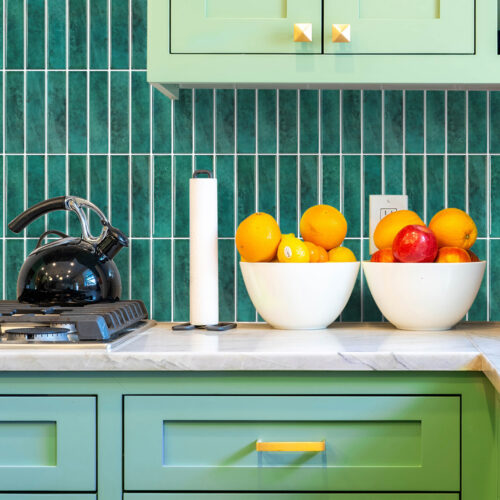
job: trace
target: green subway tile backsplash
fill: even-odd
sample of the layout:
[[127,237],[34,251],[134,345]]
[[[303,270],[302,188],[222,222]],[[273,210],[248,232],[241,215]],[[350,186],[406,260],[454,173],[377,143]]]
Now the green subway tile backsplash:
[[[189,313],[189,181],[194,167],[213,170],[219,185],[219,254],[220,318],[224,321],[255,321],[259,319],[246,292],[237,263],[233,234],[240,220],[258,209],[275,215],[284,233],[297,232],[301,213],[312,204],[325,202],[342,210],[350,223],[346,243],[360,259],[368,259],[368,195],[377,193],[408,194],[410,207],[429,221],[434,212],[449,205],[465,209],[476,219],[480,237],[474,248],[480,258],[488,259],[488,272],[477,299],[469,313],[468,320],[500,320],[500,91],[383,90],[181,89],[179,101],[172,102],[146,83],[146,0],[2,0],[1,94],[0,125],[2,133],[0,208],[2,212],[0,262],[3,298],[14,298],[18,269],[42,232],[50,228],[78,235],[79,223],[75,216],[60,212],[38,220],[19,236],[7,230],[7,223],[23,209],[45,198],[70,193],[92,200],[110,217],[112,223],[131,236],[131,246],[115,258],[122,274],[123,298],[142,298],[155,319],[185,321]],[[361,275],[341,321],[383,320]],[[92,232],[99,232],[99,221],[91,218]]]

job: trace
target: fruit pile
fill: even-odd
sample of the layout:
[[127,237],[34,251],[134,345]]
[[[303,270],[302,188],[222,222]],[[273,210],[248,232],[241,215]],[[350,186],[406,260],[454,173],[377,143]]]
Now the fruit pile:
[[341,246],[347,232],[347,223],[341,212],[329,205],[316,205],[306,210],[300,221],[300,230],[303,240],[299,239],[293,234],[282,234],[277,222],[271,215],[264,213],[254,213],[242,221],[236,231],[236,246],[242,261],[254,262],[308,263],[337,262],[355,262],[356,258],[351,250]]
[[371,262],[438,263],[455,263],[478,262],[478,257],[471,249],[477,239],[477,228],[472,218],[462,210],[455,208],[448,208],[437,212],[427,227],[415,212],[407,210],[392,212],[382,219],[377,226],[374,233],[374,242],[379,250],[371,256]]

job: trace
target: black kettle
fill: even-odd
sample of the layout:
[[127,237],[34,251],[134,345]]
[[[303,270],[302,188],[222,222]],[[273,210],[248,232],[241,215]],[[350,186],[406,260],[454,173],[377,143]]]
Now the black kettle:
[[[121,231],[112,227],[100,209],[90,202],[81,198],[72,196],[60,196],[39,203],[31,207],[11,221],[7,227],[17,234],[36,219],[52,211],[63,210],[75,212],[80,221],[82,230],[81,237],[71,237],[58,231],[50,230],[41,235],[34,251],[30,253],[21,268],[17,284],[18,301],[42,305],[83,305],[106,301],[116,301],[120,299],[121,291],[121,279],[116,265],[112,260],[121,249],[128,246],[128,239]],[[103,228],[99,237],[93,237],[90,232],[89,225],[84,208],[92,209],[100,218]],[[61,238],[42,246],[44,238],[51,233],[57,235]]]

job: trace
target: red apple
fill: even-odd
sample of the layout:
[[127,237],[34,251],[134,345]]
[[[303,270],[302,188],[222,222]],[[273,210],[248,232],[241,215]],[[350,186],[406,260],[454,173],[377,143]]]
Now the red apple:
[[409,225],[401,229],[393,241],[393,253],[396,260],[406,263],[417,263],[434,262],[438,252],[438,247],[437,240],[433,232],[425,226],[417,225]]

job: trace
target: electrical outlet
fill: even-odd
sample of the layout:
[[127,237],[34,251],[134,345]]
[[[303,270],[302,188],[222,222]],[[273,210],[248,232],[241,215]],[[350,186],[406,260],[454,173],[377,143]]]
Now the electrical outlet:
[[370,222],[369,226],[370,234],[370,255],[376,252],[377,248],[374,244],[373,239],[373,235],[378,222],[384,217],[390,213],[400,210],[408,210],[408,195],[369,195],[369,212]]

